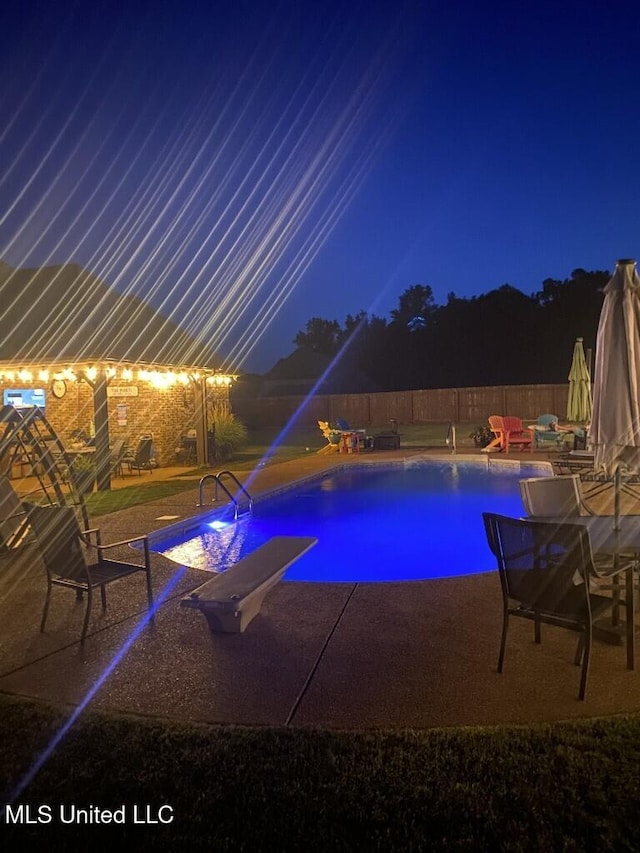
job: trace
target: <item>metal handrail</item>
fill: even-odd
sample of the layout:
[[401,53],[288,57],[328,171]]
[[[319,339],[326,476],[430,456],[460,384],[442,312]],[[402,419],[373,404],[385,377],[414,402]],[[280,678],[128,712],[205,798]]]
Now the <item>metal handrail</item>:
[[218,484],[228,493],[222,482],[222,477],[225,476],[231,479],[235,484],[238,490],[244,494],[247,498],[249,511],[251,511],[253,507],[253,500],[251,496],[242,484],[232,472],[228,470],[222,470],[216,476],[216,500],[217,498],[217,486]]
[[215,474],[208,474],[202,477],[199,483],[199,500],[197,506],[200,507],[204,506],[203,499],[204,486],[207,481],[211,480],[215,482],[215,491],[213,501],[218,501],[218,486],[222,489],[230,500],[234,505],[234,520],[237,520],[239,512],[239,503],[235,495],[232,494],[222,481],[223,474],[234,481],[240,491],[244,493],[248,499],[248,512],[252,511],[253,505],[253,499],[232,472],[226,470]]
[[457,452],[456,443],[456,428],[454,422],[449,422],[449,424],[446,439],[446,444],[451,447],[452,454],[455,454]]
[[217,501],[218,498],[217,493],[217,486],[220,485],[234,505],[234,519],[237,519],[238,515],[238,503],[234,496],[218,479],[218,475],[214,474],[207,474],[200,479],[199,484],[199,498],[197,506],[200,507],[204,506],[203,497],[204,485],[209,480],[213,480],[216,484],[216,492],[213,500]]

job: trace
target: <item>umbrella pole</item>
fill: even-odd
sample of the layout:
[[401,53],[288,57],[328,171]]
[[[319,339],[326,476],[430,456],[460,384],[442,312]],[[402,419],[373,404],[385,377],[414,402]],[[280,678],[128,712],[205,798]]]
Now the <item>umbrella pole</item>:
[[[612,625],[618,626],[619,622],[620,589],[619,584],[618,570],[619,564],[619,554],[617,540],[616,536],[616,541],[615,550],[613,556],[613,569],[614,573],[613,584],[613,595],[614,605],[612,611]],[[620,514],[620,468],[618,464],[614,471],[613,477],[614,493],[614,519],[613,530],[616,532],[620,530],[620,524],[619,520]]]

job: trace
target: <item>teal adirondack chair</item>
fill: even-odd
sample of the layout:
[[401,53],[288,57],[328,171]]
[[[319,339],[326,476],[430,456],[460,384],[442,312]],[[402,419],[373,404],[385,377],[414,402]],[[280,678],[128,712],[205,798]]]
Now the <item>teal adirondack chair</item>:
[[543,414],[538,417],[534,431],[534,437],[535,447],[541,447],[546,442],[552,443],[557,448],[562,449],[568,441],[574,442],[576,432],[565,429],[559,430],[554,430],[549,427],[553,422],[558,423],[559,419],[557,415],[551,414]]

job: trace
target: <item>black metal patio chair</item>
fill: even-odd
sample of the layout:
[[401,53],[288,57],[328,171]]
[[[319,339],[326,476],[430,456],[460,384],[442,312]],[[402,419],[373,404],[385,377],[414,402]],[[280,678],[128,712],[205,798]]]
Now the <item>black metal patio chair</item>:
[[124,477],[123,462],[127,454],[126,439],[117,439],[114,442],[110,450],[110,472],[117,476]]
[[569,629],[580,634],[575,660],[576,665],[582,664],[579,699],[585,699],[591,652],[594,618],[615,605],[613,598],[590,592],[590,580],[598,575],[594,566],[588,529],[581,525],[562,522],[543,522],[512,518],[490,513],[482,513],[489,546],[497,561],[501,583],[503,602],[503,625],[497,670],[502,673],[509,622],[511,615],[534,621],[534,638],[536,643],[541,643],[541,623]]
[[[89,624],[93,600],[93,591],[99,587],[103,611],[107,605],[105,588],[108,584],[140,572],[145,572],[149,611],[153,622],[153,598],[148,537],[141,536],[105,545],[101,543],[99,529],[81,530],[73,508],[62,506],[39,506],[26,504],[28,518],[35,535],[47,574],[47,591],[41,623],[41,632],[45,628],[53,585],[75,590],[78,600],[87,593],[87,603],[80,644],[84,644]],[[140,565],[121,561],[106,559],[103,554],[109,549],[137,541],[143,542],[144,563]],[[95,542],[91,541],[90,536],[95,536]],[[88,558],[90,553],[94,554],[93,559]]]
[[9,480],[6,476],[0,474],[0,552],[17,548],[23,544],[29,535],[29,524],[26,514],[25,508],[18,495],[13,489]]
[[134,468],[141,474],[142,469],[145,469],[152,473],[152,466],[151,462],[152,446],[153,441],[151,437],[143,437],[138,442],[135,452],[132,454],[127,454],[122,457],[122,463],[127,464],[131,473]]

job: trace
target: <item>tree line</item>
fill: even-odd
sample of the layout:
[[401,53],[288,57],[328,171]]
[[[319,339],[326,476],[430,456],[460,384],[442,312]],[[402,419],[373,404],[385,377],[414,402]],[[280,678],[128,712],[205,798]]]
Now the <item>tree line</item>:
[[603,289],[611,276],[610,272],[575,269],[566,280],[544,279],[541,290],[528,296],[508,283],[479,296],[461,298],[450,292],[445,305],[436,305],[430,285],[410,286],[400,295],[397,308],[391,311],[389,319],[361,312],[346,317],[342,326],[338,321],[312,317],[294,339],[295,346],[308,348],[336,359],[336,368],[364,373],[382,390],[399,390],[513,384],[559,383],[567,380],[576,336],[584,338],[585,350],[594,349],[598,323],[603,300]]

